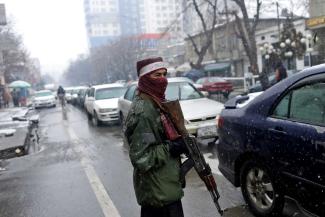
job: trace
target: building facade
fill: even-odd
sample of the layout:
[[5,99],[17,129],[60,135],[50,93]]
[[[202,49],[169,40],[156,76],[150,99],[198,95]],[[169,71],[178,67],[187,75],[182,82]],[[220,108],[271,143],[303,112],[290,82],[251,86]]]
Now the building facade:
[[315,48],[311,56],[311,65],[313,65],[320,64],[325,62],[325,0],[313,0],[311,1],[310,2],[310,17],[307,21],[306,19],[306,24],[307,28],[311,30],[313,33],[314,38],[313,39],[315,43]]
[[84,0],[84,11],[86,23],[86,27],[89,46],[91,48],[98,47],[112,42],[121,36],[127,36],[139,33],[138,23],[138,0],[95,0]]
[[[249,71],[249,61],[244,48],[241,40],[236,33],[235,28],[236,23],[233,21],[230,22],[217,25],[219,26],[215,30],[213,36],[213,40],[212,44],[204,58],[204,63],[216,62],[216,67],[219,62],[221,67],[226,69],[225,64],[228,64],[231,69],[227,76],[242,76]],[[186,61],[191,62],[196,62],[197,56],[191,42],[187,37],[186,42],[186,53],[185,57]],[[277,25],[277,19],[261,19],[257,28],[257,32],[262,29]],[[205,37],[203,33],[198,33],[200,34],[194,35],[194,39],[199,47],[203,41]],[[226,76],[223,73],[222,76]]]
[[[296,31],[301,33],[303,37],[303,43],[301,43],[305,45],[305,51],[302,56],[290,55],[284,57],[281,60],[286,68],[290,71],[296,72],[310,66],[310,62],[309,61],[312,54],[312,48],[313,46],[311,38],[311,33],[306,27],[305,22],[306,18],[299,18],[292,21],[293,26],[296,30]],[[278,48],[280,43],[284,44],[290,50],[294,50],[296,45],[291,42],[286,44],[286,40],[281,41],[280,34],[278,27],[276,25],[266,28],[262,29],[256,32],[256,39],[258,51],[258,59],[259,71],[261,71],[264,64],[266,60],[266,56],[272,54],[269,51],[265,52],[261,52],[265,50],[267,45],[271,45]],[[281,32],[283,29],[283,21],[280,26]]]
[[162,33],[167,32],[175,34],[183,34],[183,22],[182,5],[182,1],[174,0],[139,0],[139,11],[141,31],[143,33]]

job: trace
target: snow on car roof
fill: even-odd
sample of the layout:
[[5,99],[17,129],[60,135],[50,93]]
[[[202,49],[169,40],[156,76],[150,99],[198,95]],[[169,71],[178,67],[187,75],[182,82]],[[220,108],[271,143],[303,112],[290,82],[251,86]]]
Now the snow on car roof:
[[247,94],[247,95],[249,98],[241,103],[239,103],[235,106],[238,108],[241,108],[247,105],[248,104],[254,99],[258,96],[264,92],[262,91],[260,92],[256,92]]
[[117,83],[110,83],[112,84],[108,84],[96,85],[92,86],[92,88],[99,89],[108,88],[123,87],[124,87],[124,85]]

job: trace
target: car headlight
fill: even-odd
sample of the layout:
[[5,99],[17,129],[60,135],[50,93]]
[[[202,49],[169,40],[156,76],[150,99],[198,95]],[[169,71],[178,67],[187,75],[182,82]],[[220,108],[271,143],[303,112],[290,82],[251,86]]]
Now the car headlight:
[[102,113],[113,112],[118,110],[116,109],[110,108],[107,108],[103,109],[99,109],[99,112]]

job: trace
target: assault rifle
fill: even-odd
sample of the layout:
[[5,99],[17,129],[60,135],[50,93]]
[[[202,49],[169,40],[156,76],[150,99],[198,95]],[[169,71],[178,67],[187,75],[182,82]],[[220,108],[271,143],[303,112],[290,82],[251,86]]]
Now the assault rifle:
[[185,181],[185,176],[188,171],[193,167],[194,167],[199,176],[206,186],[220,215],[223,215],[224,211],[220,207],[218,200],[220,197],[215,180],[212,174],[211,169],[209,165],[205,160],[197,144],[196,138],[188,133],[185,127],[184,122],[184,117],[178,100],[174,101],[170,101],[163,103],[163,107],[167,112],[167,113],[174,124],[178,132],[182,137],[189,151],[188,159],[183,162],[181,172],[182,181]]

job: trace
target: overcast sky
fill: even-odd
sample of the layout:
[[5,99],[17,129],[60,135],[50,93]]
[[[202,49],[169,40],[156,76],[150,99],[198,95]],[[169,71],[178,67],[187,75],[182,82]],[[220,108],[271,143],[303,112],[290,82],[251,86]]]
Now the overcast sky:
[[69,61],[75,59],[80,54],[87,52],[87,44],[83,7],[83,0],[0,0],[0,3],[5,3],[8,19],[13,20],[16,31],[23,36],[23,40],[32,57],[38,57],[41,63],[43,73],[61,74],[65,67],[68,65]]

